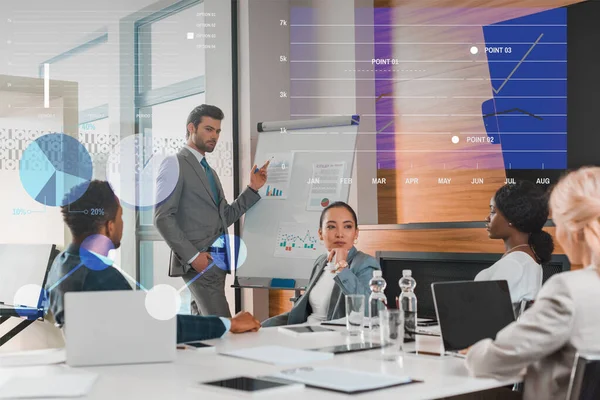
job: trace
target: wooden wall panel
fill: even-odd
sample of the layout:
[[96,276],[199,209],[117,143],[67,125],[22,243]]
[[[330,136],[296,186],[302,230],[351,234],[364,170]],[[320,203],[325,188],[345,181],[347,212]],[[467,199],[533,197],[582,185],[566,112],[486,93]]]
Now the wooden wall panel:
[[[381,106],[389,101],[394,112],[387,117],[393,123],[395,134],[381,136],[378,140],[380,147],[395,149],[395,170],[378,170],[378,178],[386,178],[388,184],[378,187],[378,223],[383,224],[396,224],[424,222],[474,221],[486,216],[488,200],[504,182],[506,176],[501,144],[490,142],[498,137],[488,137],[482,114],[482,103],[494,98],[493,88],[497,90],[499,83],[492,84],[484,45],[483,26],[579,2],[571,0],[396,0],[374,0],[374,7],[392,9],[391,55],[400,62],[394,66],[393,83],[389,92],[379,96],[374,102]],[[438,184],[438,178],[451,178],[451,184]],[[470,46],[476,46],[480,52],[471,55]],[[486,118],[486,123],[495,123],[491,118]],[[476,184],[472,183],[473,179],[482,181]]]
[[[482,228],[468,228],[466,229],[442,229],[408,230],[389,229],[383,230],[368,230],[364,229],[360,231],[357,248],[364,252],[374,256],[377,251],[442,252],[487,253],[504,253],[503,241],[489,239],[486,230]],[[273,316],[291,310],[290,298],[294,296],[294,291],[270,291],[269,300],[269,315]],[[556,242],[554,254],[565,254],[561,247]],[[554,227],[544,229],[554,237]],[[573,265],[571,269],[580,269],[580,265]]]

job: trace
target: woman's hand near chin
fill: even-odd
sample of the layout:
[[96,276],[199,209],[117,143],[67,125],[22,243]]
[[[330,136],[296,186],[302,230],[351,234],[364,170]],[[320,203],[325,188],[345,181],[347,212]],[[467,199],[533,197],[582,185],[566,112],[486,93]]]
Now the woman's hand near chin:
[[331,261],[335,258],[335,263],[342,261],[347,261],[349,250],[344,248],[334,248],[328,252],[328,262],[333,262]]
[[328,254],[328,263],[332,263],[335,257],[335,263],[331,271],[333,273],[338,273],[349,266],[348,262],[346,261],[348,256],[348,249],[342,248],[333,248]]

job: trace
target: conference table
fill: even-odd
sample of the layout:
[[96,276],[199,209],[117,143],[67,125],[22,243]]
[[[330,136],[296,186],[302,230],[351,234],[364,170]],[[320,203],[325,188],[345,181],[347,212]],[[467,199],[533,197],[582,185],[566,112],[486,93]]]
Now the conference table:
[[[223,394],[201,388],[198,383],[240,376],[258,377],[305,365],[301,364],[278,366],[217,354],[221,352],[259,346],[277,345],[301,349],[311,349],[328,346],[358,342],[365,339],[343,335],[344,328],[339,327],[340,334],[312,335],[305,337],[294,337],[281,332],[276,328],[264,328],[254,333],[237,334],[227,333],[224,338],[204,342],[216,346],[212,348],[178,350],[176,362],[169,363],[90,367],[80,369],[95,372],[100,375],[86,399],[176,399],[235,399],[241,397],[234,394]],[[401,398],[405,400],[433,399],[486,390],[517,383],[519,379],[496,380],[470,377],[464,365],[464,359],[452,356],[414,355],[409,352],[414,349],[414,343],[407,343],[403,357],[398,362],[382,360],[380,349],[335,355],[333,359],[311,363],[310,366],[328,366],[410,377],[421,382],[366,393],[351,395],[311,388],[307,388],[279,395],[268,395],[263,397],[284,397],[288,400],[307,399],[315,400],[351,398],[356,399],[377,398]]]

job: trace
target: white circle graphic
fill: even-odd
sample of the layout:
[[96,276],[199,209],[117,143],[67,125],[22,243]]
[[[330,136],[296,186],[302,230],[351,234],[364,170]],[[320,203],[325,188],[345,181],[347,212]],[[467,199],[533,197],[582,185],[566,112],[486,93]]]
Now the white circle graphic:
[[20,306],[37,307],[42,289],[40,285],[34,284],[27,284],[18,289],[14,296],[13,303],[15,305]]
[[166,284],[160,284],[155,286],[146,293],[145,306],[150,316],[158,320],[169,320],[176,316],[179,311],[182,302],[181,297],[177,290],[171,286]]

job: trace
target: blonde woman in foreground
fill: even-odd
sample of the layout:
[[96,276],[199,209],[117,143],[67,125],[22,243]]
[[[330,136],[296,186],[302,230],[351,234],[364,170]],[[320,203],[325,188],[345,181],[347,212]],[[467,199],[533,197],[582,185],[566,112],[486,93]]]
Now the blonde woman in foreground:
[[523,399],[565,400],[575,355],[579,351],[600,352],[600,167],[587,167],[570,173],[557,184],[551,195],[550,202],[553,220],[556,226],[556,237],[572,264],[582,264],[584,269],[554,275],[543,286],[533,306],[518,321],[511,324],[498,333],[495,340],[487,339],[480,341],[467,350],[466,366],[473,375],[484,377],[501,377],[516,376],[525,368]]

